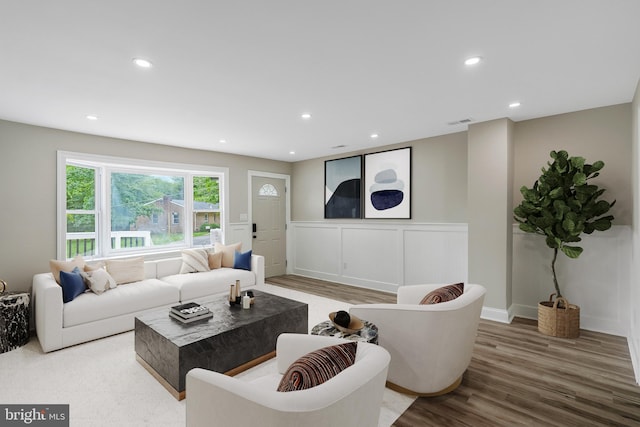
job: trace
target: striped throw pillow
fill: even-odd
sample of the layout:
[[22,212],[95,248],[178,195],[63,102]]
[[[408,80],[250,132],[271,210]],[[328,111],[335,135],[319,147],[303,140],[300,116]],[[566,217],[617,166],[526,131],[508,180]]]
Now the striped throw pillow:
[[441,287],[430,292],[423,298],[419,304],[437,304],[439,303],[453,300],[462,295],[464,291],[464,283],[458,283],[451,285]]
[[210,271],[208,255],[207,251],[203,249],[186,249],[181,251],[182,263],[180,271],[180,274],[197,272],[201,272]]
[[280,382],[277,391],[284,392],[303,390],[311,388],[327,381],[354,363],[357,347],[357,342],[350,342],[348,343],[322,348],[307,354],[301,357],[297,360],[288,368]]

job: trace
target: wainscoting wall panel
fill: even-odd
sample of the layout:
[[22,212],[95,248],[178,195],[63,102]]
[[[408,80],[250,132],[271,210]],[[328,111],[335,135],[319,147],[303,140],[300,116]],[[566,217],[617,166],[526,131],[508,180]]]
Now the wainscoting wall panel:
[[[292,222],[291,227],[293,247],[293,258],[290,262],[289,273],[384,291],[395,292],[399,286],[423,283],[451,283],[459,281],[468,282],[467,224],[348,223],[333,222]],[[556,267],[563,294],[573,303],[581,306],[581,328],[628,337],[630,314],[631,229],[627,226],[615,226],[610,230],[585,236],[581,242],[585,252],[577,259],[569,259],[563,254],[559,255]],[[553,291],[551,268],[552,250],[547,248],[542,237],[522,232],[514,225],[513,250],[512,304],[509,310],[514,316],[537,319],[537,305],[539,301],[547,299]],[[485,312],[490,313],[493,308],[485,306]]]
[[467,281],[467,224],[444,224],[350,223],[292,222],[294,248],[293,273],[300,275],[386,291],[395,292],[399,286],[407,284]]
[[[573,304],[580,306],[581,312],[581,328],[623,336],[627,336],[630,319],[631,228],[627,226],[614,226],[609,230],[583,236],[583,241],[577,244],[585,249],[578,259],[570,259],[563,254],[558,255],[556,266],[558,280],[562,294]],[[513,264],[513,315],[537,319],[537,305],[539,301],[547,300],[554,289],[551,267],[553,250],[547,247],[542,236],[525,233],[514,227]]]
[[299,224],[293,223],[292,227],[294,251],[293,270],[295,274],[301,274],[306,276],[338,281],[341,273],[340,265],[342,256],[339,244],[341,231],[339,226],[331,224]]
[[466,223],[459,225],[433,225],[416,228],[411,227],[404,230],[404,284],[408,285],[428,283],[451,283],[468,281],[468,236]]
[[233,244],[237,242],[242,242],[242,253],[252,249],[252,236],[250,224],[246,223],[230,223],[228,229],[224,234],[224,244],[228,245]]
[[401,282],[402,254],[402,246],[400,229],[393,227],[388,228],[370,227],[355,227],[343,226],[340,245],[342,254],[342,277],[348,281],[354,280],[368,285],[378,289],[395,291]]

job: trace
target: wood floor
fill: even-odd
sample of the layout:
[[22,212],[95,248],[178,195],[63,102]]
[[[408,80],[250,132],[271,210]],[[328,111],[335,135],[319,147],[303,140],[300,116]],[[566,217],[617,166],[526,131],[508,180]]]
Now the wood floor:
[[[626,338],[582,330],[579,339],[563,339],[548,337],[538,333],[536,321],[516,318],[511,325],[481,320],[471,363],[459,388],[444,396],[433,398],[418,398],[412,405],[393,425],[402,427],[436,426],[640,426],[640,388],[635,381]],[[395,295],[296,276],[279,276],[266,279],[268,283],[351,303],[395,302]]]

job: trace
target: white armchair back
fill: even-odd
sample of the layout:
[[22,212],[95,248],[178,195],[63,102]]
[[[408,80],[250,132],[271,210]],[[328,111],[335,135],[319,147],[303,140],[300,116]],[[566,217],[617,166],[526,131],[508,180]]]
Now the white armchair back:
[[223,426],[271,426],[275,427],[324,426],[377,426],[378,422],[390,357],[386,350],[373,344],[359,342],[354,364],[323,384],[306,390],[289,392],[276,392],[281,376],[295,360],[307,353],[323,347],[349,342],[338,338],[299,334],[281,334],[278,339],[276,347],[277,359],[277,372],[249,381],[198,368],[188,372],[186,383],[186,427]]
[[462,375],[470,363],[486,289],[482,285],[472,284],[465,284],[464,294],[452,301],[430,305],[418,305],[422,298],[428,293],[444,284],[400,286],[397,297],[398,304],[366,304],[353,306],[349,312],[362,319],[370,321],[378,327],[378,344],[388,350],[391,355],[391,360],[388,376],[388,386],[402,392],[426,396],[444,394],[456,388],[462,379]]

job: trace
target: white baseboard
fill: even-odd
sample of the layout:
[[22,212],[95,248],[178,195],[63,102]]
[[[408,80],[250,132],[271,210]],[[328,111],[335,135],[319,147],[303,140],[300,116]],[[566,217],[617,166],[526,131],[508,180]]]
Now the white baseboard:
[[346,285],[396,294],[398,286],[397,284],[378,282],[352,277],[345,275],[334,274],[296,268],[293,269],[293,274],[305,277],[329,281]]
[[502,323],[510,323],[513,319],[513,314],[511,313],[511,309],[507,310],[483,306],[481,314],[482,319],[494,321]]
[[519,304],[513,304],[512,307],[513,317],[520,317],[524,318],[537,320],[537,310],[538,312],[537,306],[531,306]]
[[627,340],[629,348],[630,356],[632,363],[633,368],[635,375],[636,384],[640,385],[640,353],[638,348],[634,345],[634,341],[631,337],[627,337]]

